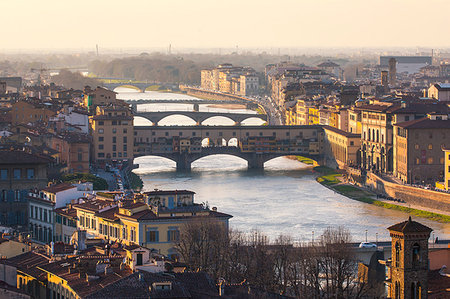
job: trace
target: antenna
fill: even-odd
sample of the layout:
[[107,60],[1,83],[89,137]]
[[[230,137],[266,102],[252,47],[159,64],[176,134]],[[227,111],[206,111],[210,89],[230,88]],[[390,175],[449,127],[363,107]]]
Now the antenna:
[[98,44],[96,44],[96,52],[97,58],[99,55],[99,53]]
[[171,44],[169,44],[169,47],[168,54],[171,55]]

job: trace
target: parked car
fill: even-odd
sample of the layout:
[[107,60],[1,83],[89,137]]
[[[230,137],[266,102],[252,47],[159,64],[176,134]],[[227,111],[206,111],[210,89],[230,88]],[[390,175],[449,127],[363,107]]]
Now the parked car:
[[359,246],[359,248],[377,248],[377,245],[373,243],[367,242],[361,242]]

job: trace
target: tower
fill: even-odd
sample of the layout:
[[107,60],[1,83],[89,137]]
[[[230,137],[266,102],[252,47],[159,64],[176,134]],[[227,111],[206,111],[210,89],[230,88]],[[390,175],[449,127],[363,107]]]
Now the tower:
[[428,288],[428,240],[432,229],[415,221],[412,221],[410,216],[408,220],[394,225],[388,228],[392,241],[392,253],[390,269],[390,274],[389,297],[395,299],[426,299]]
[[395,58],[390,58],[389,61],[389,83],[390,85],[394,85],[396,82],[396,68],[397,62]]
[[382,71],[381,72],[381,85],[386,88],[388,85],[388,71],[384,71],[386,70]]

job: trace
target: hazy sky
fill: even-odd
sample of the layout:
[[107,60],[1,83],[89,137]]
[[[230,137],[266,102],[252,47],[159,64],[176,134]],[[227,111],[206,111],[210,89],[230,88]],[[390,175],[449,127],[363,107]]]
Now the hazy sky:
[[296,47],[450,47],[450,0],[120,0],[1,0],[0,5],[2,13],[0,19],[1,28],[0,49],[43,48],[95,48],[96,44],[104,48],[143,48],[166,47],[171,43],[173,49],[185,47],[217,48],[222,47]]

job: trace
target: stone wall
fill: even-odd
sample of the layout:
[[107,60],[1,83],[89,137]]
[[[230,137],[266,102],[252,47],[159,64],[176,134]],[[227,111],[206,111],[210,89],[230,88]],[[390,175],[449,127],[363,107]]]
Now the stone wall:
[[366,181],[366,185],[377,193],[386,195],[394,198],[403,200],[407,203],[414,205],[417,205],[434,209],[438,209],[446,212],[450,212],[450,194],[446,193],[398,184],[386,181],[374,174],[368,172]]

